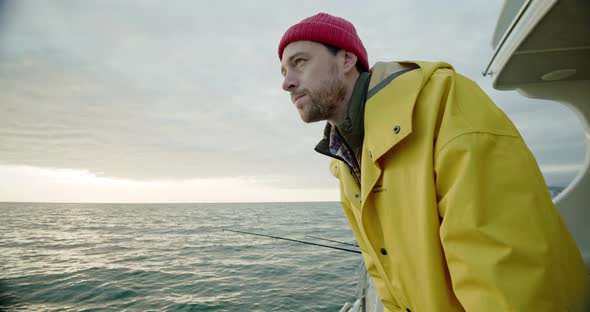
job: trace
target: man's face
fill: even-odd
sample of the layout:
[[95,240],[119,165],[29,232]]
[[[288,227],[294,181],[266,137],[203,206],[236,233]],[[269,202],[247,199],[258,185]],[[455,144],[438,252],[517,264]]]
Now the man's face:
[[281,66],[281,71],[284,77],[282,88],[290,93],[292,101],[298,110],[303,121],[307,123],[333,118],[338,106],[345,99],[346,89],[342,68],[338,60],[342,51],[335,55],[320,43],[309,41],[297,41],[289,44],[284,48]]

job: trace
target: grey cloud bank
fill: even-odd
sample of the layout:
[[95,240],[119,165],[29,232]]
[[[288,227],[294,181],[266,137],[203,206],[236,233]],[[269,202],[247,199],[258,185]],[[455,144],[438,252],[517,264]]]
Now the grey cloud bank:
[[306,125],[301,122],[287,95],[282,92],[276,44],[288,26],[310,15],[322,11],[345,17],[355,24],[369,52],[370,62],[406,59],[444,60],[454,65],[458,71],[477,81],[515,122],[543,167],[549,183],[563,185],[572,179],[584,158],[583,134],[574,114],[561,105],[527,99],[513,92],[499,92],[491,89],[491,79],[481,77],[481,71],[492,54],[490,42],[501,3],[463,1],[451,7],[441,2],[341,1],[284,3],[276,1],[246,2],[219,1],[215,2],[188,1],[172,2],[61,1],[57,2],[9,1],[3,5],[0,28],[0,147],[0,164],[88,170],[100,176],[140,180],[173,180],[233,177],[254,177],[280,188],[335,187],[327,170],[328,160],[312,151],[322,132],[323,124]]

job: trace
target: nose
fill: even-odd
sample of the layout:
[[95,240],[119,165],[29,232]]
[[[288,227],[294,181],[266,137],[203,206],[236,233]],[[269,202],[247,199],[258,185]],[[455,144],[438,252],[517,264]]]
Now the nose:
[[289,72],[287,72],[284,77],[284,79],[282,85],[282,89],[288,92],[290,92],[297,88],[297,81],[293,74],[292,74]]

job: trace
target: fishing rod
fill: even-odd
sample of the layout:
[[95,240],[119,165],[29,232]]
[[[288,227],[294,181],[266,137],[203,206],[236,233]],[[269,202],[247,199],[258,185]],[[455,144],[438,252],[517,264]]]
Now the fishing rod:
[[337,243],[341,244],[348,245],[356,247],[359,247],[359,245],[350,243],[343,242],[330,239],[323,238],[309,235],[306,235],[306,237],[308,237],[320,240],[328,241]]
[[361,252],[360,251],[343,248],[332,246],[320,244],[309,242],[293,239],[283,237],[268,235],[237,230],[233,230],[224,228],[222,228],[222,231],[226,231],[245,234],[253,235],[271,238],[284,240],[306,244],[322,247],[335,249],[338,250],[360,254]]

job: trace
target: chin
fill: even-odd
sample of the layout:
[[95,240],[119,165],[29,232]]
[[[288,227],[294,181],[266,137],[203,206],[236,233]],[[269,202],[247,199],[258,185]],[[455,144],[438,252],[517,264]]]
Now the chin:
[[320,121],[324,120],[323,119],[317,118],[310,118],[305,116],[301,116],[302,121],[309,124],[310,123],[314,123]]
[[316,111],[312,110],[299,110],[300,116],[303,122],[308,123],[312,123],[324,120],[326,120],[326,118],[322,118],[324,117]]

